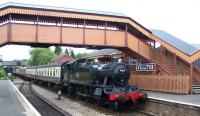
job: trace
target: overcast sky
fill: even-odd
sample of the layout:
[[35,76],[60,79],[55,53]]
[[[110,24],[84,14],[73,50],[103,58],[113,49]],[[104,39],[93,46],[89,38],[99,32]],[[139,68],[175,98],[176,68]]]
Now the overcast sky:
[[[122,13],[132,18],[147,28],[164,30],[189,43],[196,44],[200,44],[200,1],[198,0],[141,0],[0,0],[0,4],[2,4],[11,1],[11,2],[24,3],[39,5],[55,6],[62,7],[82,9],[95,10],[114,12]],[[3,60],[24,59],[29,58],[29,53],[30,47],[18,46],[7,46],[0,48],[0,54],[3,58]],[[74,52],[83,52],[85,49],[79,49]]]

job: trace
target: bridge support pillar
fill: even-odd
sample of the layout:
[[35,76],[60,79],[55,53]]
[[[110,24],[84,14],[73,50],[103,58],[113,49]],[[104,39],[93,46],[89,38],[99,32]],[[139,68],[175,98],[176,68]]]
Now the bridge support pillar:
[[190,86],[189,84],[190,90],[190,94],[193,94],[192,86],[193,82],[193,63],[194,62],[190,63]]
[[9,17],[9,21],[7,31],[7,41],[10,42],[12,38],[12,17],[10,13]]
[[160,59],[161,73],[164,71],[163,70],[163,46],[161,44],[161,52],[160,50],[161,54]]
[[125,47],[128,47],[128,27],[126,23],[125,25],[125,36],[124,34],[125,42]]
[[[39,20],[39,16],[37,16],[36,21],[36,29],[35,38],[36,36],[35,41],[37,44],[38,42],[38,30]],[[35,23],[35,22],[34,21],[34,23]]]
[[105,22],[104,37],[104,45],[107,45],[107,22]]
[[177,61],[177,57],[175,53],[174,53],[173,66],[174,74],[176,74],[176,69]]

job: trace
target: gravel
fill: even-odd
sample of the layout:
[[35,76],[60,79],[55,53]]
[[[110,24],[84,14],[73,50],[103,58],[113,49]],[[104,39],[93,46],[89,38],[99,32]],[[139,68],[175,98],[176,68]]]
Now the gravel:
[[68,98],[64,96],[62,96],[62,100],[57,100],[58,95],[55,93],[51,91],[41,87],[37,85],[32,84],[32,87],[35,91],[46,99],[48,99],[51,103],[65,111],[74,116],[92,116],[90,115],[97,116],[103,116],[107,115],[95,109],[89,108],[79,102],[72,99]]

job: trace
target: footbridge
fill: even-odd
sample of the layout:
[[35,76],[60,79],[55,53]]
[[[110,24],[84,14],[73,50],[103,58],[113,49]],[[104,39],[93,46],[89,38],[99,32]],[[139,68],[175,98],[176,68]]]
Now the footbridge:
[[[101,12],[77,9],[70,9],[59,7],[36,6],[34,5],[11,3],[0,5],[0,46],[3,46],[7,44],[14,44],[35,46],[39,46],[62,45],[73,46],[77,47],[98,48],[98,49],[105,48],[116,48],[130,55],[139,57],[155,63],[157,68],[155,74],[164,75],[189,75],[190,78],[189,83],[189,91],[192,92],[192,85],[193,79],[200,81],[200,70],[193,66],[193,62],[200,58],[200,51],[195,49],[188,50],[189,52],[182,49],[165,40],[165,36],[160,36],[153,31],[149,30],[131,18],[123,14],[107,12]],[[160,43],[161,47],[156,48],[156,43]]]

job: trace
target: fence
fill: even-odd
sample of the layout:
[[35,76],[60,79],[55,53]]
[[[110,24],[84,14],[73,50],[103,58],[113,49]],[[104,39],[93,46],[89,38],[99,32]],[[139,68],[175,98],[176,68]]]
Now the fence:
[[130,81],[130,84],[134,84],[138,86],[140,89],[147,90],[163,92],[178,93],[183,94],[187,94],[189,93],[190,85],[190,79],[189,75],[131,75]]

